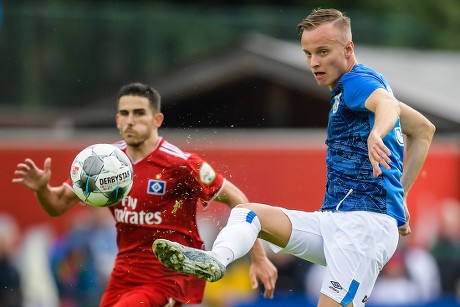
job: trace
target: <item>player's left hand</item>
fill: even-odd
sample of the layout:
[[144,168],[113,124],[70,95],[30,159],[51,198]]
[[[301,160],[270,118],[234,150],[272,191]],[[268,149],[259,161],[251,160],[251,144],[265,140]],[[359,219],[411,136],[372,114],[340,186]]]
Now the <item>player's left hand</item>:
[[379,177],[382,173],[380,166],[384,167],[386,170],[390,170],[391,158],[390,160],[391,152],[388,148],[383,142],[382,138],[375,132],[371,131],[368,138],[367,142],[368,148],[368,155],[373,168],[373,173],[374,177]]
[[410,220],[410,213],[407,204],[406,199],[404,199],[404,205],[406,220],[406,224],[403,225],[398,228],[399,234],[402,236],[406,236],[410,234],[411,234],[411,229],[409,224]]
[[277,269],[266,256],[255,261],[253,260],[250,267],[250,276],[253,289],[257,289],[259,285],[259,280],[263,284],[264,288],[264,298],[273,298],[274,294],[276,281],[278,277]]
[[411,229],[408,223],[407,223],[404,225],[399,227],[398,230],[400,235],[402,236],[406,236],[410,234],[411,233]]

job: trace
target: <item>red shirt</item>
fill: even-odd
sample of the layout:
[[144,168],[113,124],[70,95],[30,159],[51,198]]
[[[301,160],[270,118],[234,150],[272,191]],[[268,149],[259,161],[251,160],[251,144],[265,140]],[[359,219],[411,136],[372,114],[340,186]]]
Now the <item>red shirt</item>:
[[[171,271],[158,261],[152,250],[152,243],[159,238],[163,238],[197,248],[204,248],[204,244],[199,235],[197,227],[196,216],[197,205],[201,203],[205,206],[215,197],[222,188],[225,180],[221,174],[216,174],[210,165],[195,154],[183,152],[178,148],[161,138],[156,149],[141,161],[133,163],[134,181],[132,188],[127,197],[117,204],[109,208],[116,221],[118,253],[111,276],[110,285],[119,288],[127,289],[137,286],[154,283],[164,285],[163,289],[172,297],[178,301],[190,303],[200,303],[202,298],[205,282],[190,275]],[[126,152],[126,143],[122,141],[114,144]]]

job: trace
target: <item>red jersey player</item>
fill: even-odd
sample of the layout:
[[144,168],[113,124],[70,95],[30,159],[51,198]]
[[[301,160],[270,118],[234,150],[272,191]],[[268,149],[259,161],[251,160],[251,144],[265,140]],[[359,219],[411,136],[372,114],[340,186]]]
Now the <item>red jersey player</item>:
[[[220,174],[216,173],[210,165],[195,154],[182,151],[159,136],[158,129],[164,120],[161,110],[160,96],[157,91],[147,85],[135,83],[122,86],[118,95],[118,112],[116,116],[116,124],[124,141],[116,143],[132,160],[134,171],[134,184],[127,198],[115,205],[109,208],[116,221],[118,253],[109,283],[101,301],[101,306],[121,307],[136,306],[179,306],[183,303],[201,303],[205,282],[191,275],[172,271],[163,266],[156,258],[151,249],[152,243],[158,238],[164,238],[197,248],[203,248],[203,243],[198,232],[196,218],[197,207],[200,203],[206,206],[212,199],[224,203],[231,207],[248,201],[245,195],[234,185]],[[69,180],[58,187],[49,186],[51,158],[46,158],[43,169],[38,168],[32,160],[28,159],[18,165],[13,182],[22,184],[34,191],[42,207],[49,215],[58,216],[63,214],[80,201],[69,185]],[[268,259],[261,243],[257,241],[251,251],[252,261],[251,278],[254,289],[261,280],[265,289],[264,296],[272,298],[278,271]]]

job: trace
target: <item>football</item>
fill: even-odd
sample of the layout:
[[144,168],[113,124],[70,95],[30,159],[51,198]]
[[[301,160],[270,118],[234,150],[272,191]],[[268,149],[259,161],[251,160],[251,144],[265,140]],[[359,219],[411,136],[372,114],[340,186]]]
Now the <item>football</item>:
[[131,162],[127,155],[114,145],[106,144],[94,144],[82,150],[75,158],[71,165],[70,174],[71,183],[73,190],[82,202],[97,207],[105,207],[113,205],[122,200],[129,192],[133,183],[133,170]]

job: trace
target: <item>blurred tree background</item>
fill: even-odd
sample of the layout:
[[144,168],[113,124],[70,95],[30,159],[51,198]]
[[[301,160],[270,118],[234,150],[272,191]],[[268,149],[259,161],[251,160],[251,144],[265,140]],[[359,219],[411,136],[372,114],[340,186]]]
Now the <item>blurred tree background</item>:
[[49,108],[71,109],[77,107],[90,107],[95,98],[103,96],[114,96],[114,91],[124,82],[144,80],[185,63],[196,62],[210,54],[225,50],[248,32],[255,31],[281,39],[294,41],[299,39],[296,30],[297,23],[315,7],[334,7],[344,11],[353,19],[354,43],[389,47],[460,51],[460,0],[423,1],[411,0],[299,1],[258,1],[254,0],[208,1],[4,1],[0,5],[0,56],[1,60],[0,89],[0,110],[17,110],[30,113]]

